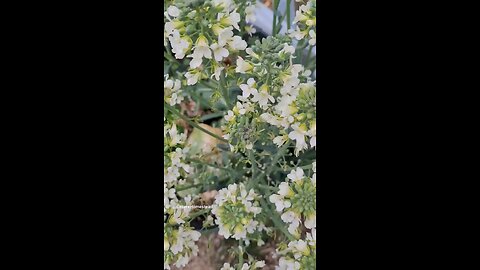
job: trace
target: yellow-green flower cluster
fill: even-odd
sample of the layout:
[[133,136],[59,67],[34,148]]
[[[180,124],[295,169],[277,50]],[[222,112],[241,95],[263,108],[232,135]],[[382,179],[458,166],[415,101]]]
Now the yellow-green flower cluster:
[[[287,180],[279,185],[279,190],[276,194],[272,194],[269,198],[270,202],[274,203],[278,212],[282,213],[281,218],[285,223],[289,224],[288,231],[297,238],[299,238],[301,234],[299,228],[301,223],[308,229],[316,228],[316,175],[310,177],[306,177],[302,168],[296,168],[287,175]],[[316,170],[316,163],[314,163],[312,167]]]
[[217,196],[216,196],[212,212],[216,217],[215,222],[219,227],[219,234],[224,236],[227,239],[231,237],[238,240],[247,238],[247,233],[251,234],[260,229],[260,223],[255,220],[255,216],[261,212],[261,208],[258,205],[258,200],[259,196],[255,193],[253,189],[247,191],[244,184],[240,183],[241,184],[232,184],[218,192]]

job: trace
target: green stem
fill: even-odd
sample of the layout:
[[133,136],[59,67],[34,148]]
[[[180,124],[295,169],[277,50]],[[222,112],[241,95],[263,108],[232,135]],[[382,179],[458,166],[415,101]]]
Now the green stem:
[[177,61],[173,58],[174,57],[168,54],[168,53],[164,52],[164,56],[167,60],[172,61]]
[[253,151],[251,150],[249,150],[247,154],[248,155],[248,159],[252,166],[252,175],[246,186],[247,190],[251,188],[251,187],[255,181],[259,180],[257,176],[256,178],[256,170],[257,172],[256,162],[254,158]]
[[258,184],[257,185],[257,186],[265,190],[269,190],[275,192],[279,191],[277,190],[279,189],[268,185]]
[[199,216],[200,216],[209,212],[210,211],[212,210],[209,208],[206,209],[193,213],[194,214],[190,216],[190,220],[192,220]]
[[166,107],[169,111],[178,116],[184,120],[192,126],[200,130],[217,139],[225,143],[228,143],[228,141],[221,137],[201,127],[190,119],[179,112],[171,106],[168,104],[164,102],[164,107]]
[[216,165],[211,164],[203,162],[204,161],[194,159],[186,158],[185,161],[190,162],[191,162],[203,165],[212,167],[218,169],[227,171],[231,172],[236,173],[234,170],[226,168],[220,167]]
[[273,19],[272,32],[272,36],[275,36],[275,32],[277,16],[277,10],[276,5],[277,7],[276,3],[280,1],[278,0],[273,0],[273,15],[274,15]]
[[287,20],[287,29],[290,29],[291,25],[291,7],[290,9],[291,5],[291,0],[287,0],[287,9],[286,13],[287,12],[286,16]]
[[201,81],[199,84],[206,86],[209,89],[215,89],[217,86],[213,83],[209,81]]
[[310,45],[307,56],[306,61],[308,62],[306,63],[307,65],[310,61],[311,53],[313,48],[314,47]]
[[298,167],[284,167],[285,171],[289,171],[288,172],[297,168],[302,168],[303,170],[312,169],[312,164],[308,165],[306,165]]
[[265,174],[269,175],[271,171],[275,168],[276,164],[277,163],[279,158],[282,157],[287,150],[289,146],[291,141],[289,139],[279,150],[275,155],[272,160],[272,162],[270,168],[267,169],[267,173]]
[[243,263],[243,242],[240,238],[239,243],[239,266],[242,267]]
[[200,118],[200,121],[206,121],[214,118],[223,117],[224,115],[224,113],[222,112],[215,112],[217,113],[212,113],[204,115]]
[[301,59],[300,57],[304,58],[303,57],[303,51],[305,47],[305,39],[300,40],[297,44],[296,49],[296,58],[300,60],[299,64],[300,63],[301,65]]
[[230,97],[228,91],[228,87],[224,84],[226,84],[224,73],[223,70],[220,76],[220,79],[219,86],[221,90],[222,96],[224,97],[225,103],[226,103],[228,108],[231,109],[233,106],[231,102]]
[[212,233],[217,231],[220,229],[217,227],[212,228],[208,229],[200,230],[200,233],[205,234]]
[[[272,30],[272,36],[273,36],[277,35],[281,27],[281,23],[283,20],[284,19],[280,20],[277,18],[278,10],[278,5],[279,7],[280,0],[273,0],[273,8],[274,16]],[[277,20],[279,25],[277,27]],[[278,27],[278,32],[277,30]]]

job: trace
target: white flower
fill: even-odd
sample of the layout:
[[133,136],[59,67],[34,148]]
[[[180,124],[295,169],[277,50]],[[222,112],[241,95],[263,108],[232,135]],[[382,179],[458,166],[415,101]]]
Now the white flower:
[[257,268],[261,268],[265,266],[266,265],[264,261],[262,260],[263,261],[259,261],[254,264],[254,267]]
[[284,257],[281,257],[279,260],[279,266],[274,269],[279,270],[300,270],[300,263],[292,259],[288,259]]
[[302,168],[297,168],[296,170],[292,170],[287,176],[292,182],[301,181],[304,177],[304,172]]
[[190,71],[186,73],[185,76],[187,79],[187,85],[195,85],[198,81],[200,77],[201,73],[197,72]]
[[300,220],[299,219],[295,219],[292,223],[291,222],[287,230],[293,235],[297,236],[298,238],[299,234],[299,233],[297,229],[298,229],[300,222]]
[[248,105],[246,106],[243,104],[239,102],[237,102],[236,105],[236,109],[237,109],[239,114],[242,115],[243,115],[247,112],[249,108],[248,109]]
[[296,11],[296,15],[293,22],[294,24],[301,21],[305,21],[309,18],[307,16],[303,14],[304,12],[308,11],[308,7],[306,5],[302,5],[299,9],[299,10]]
[[229,122],[234,120],[235,116],[233,112],[234,111],[229,110],[227,113],[227,115],[225,115],[225,120],[227,120]]
[[174,22],[168,22],[166,23],[165,24],[165,30],[164,30],[165,32],[168,36],[173,35],[175,31],[179,32],[176,29]]
[[235,71],[238,73],[246,73],[252,70],[253,68],[253,66],[249,63],[239,56],[237,59],[236,64],[237,66]]
[[176,30],[174,30],[172,35],[169,38],[170,43],[172,48],[172,52],[175,54],[175,58],[178,59],[182,59],[184,58],[189,46],[190,46],[189,42],[186,40],[181,38],[179,32]]
[[229,46],[234,50],[245,50],[247,46],[247,45],[246,41],[242,40],[243,39],[239,36],[233,36],[228,42]]
[[296,216],[295,212],[291,211],[288,211],[286,212],[281,215],[281,219],[285,222],[290,223],[294,221],[296,219],[298,219],[297,214]]
[[219,270],[235,270],[235,268],[231,267],[229,263],[224,263],[223,267]]
[[260,115],[260,119],[263,121],[275,126],[281,126],[281,124],[278,117],[273,115],[269,113],[264,113]]
[[214,75],[213,73],[211,77],[215,77],[215,78],[217,81],[220,80],[221,71],[225,68],[224,67],[218,66],[216,65],[214,69]]
[[307,217],[307,218],[304,222],[305,227],[309,229],[315,228],[316,226],[316,217],[317,216],[313,215],[309,217]]
[[168,73],[165,77],[164,84],[164,95],[165,101],[166,101],[172,106],[176,104],[178,104],[183,100],[183,96],[180,95],[181,89],[180,91],[181,84],[180,80],[176,79],[175,81],[170,79],[168,79]]
[[232,29],[233,29],[232,27],[228,27],[222,30],[221,31],[218,36],[218,44],[221,46],[225,46],[229,40],[233,37],[233,33]]
[[190,61],[190,68],[193,69],[197,68],[198,67],[202,64],[202,57],[197,55],[190,55],[186,57],[190,57],[194,58]]
[[288,139],[288,135],[284,135],[282,136],[278,136],[273,139],[273,143],[277,145],[279,147],[283,145]]
[[175,146],[175,145],[183,143],[183,142],[186,137],[186,135],[178,133],[177,134],[177,129],[176,124],[173,124],[171,128],[168,132],[168,136],[169,135],[171,139],[170,146]]
[[219,13],[217,17],[217,20],[219,20],[221,24],[227,25],[231,25],[236,29],[240,31],[239,25],[238,24],[240,21],[240,14],[234,11],[233,12],[227,15],[228,14]]
[[272,194],[269,198],[270,202],[274,203],[278,212],[280,212],[284,209],[290,207],[291,205],[290,201],[286,200],[281,196],[276,194]]
[[295,52],[295,47],[292,46],[286,43],[284,44],[284,48],[279,52],[294,54]]
[[295,194],[294,193],[292,189],[290,187],[287,182],[281,182],[279,186],[279,190],[278,192],[281,196],[286,197],[290,197]]
[[283,117],[288,117],[297,112],[299,110],[292,104],[295,100],[296,99],[292,96],[285,94],[285,95],[281,97],[278,103],[275,107],[275,110]]
[[[299,241],[289,243],[291,244],[293,243],[292,247],[294,251],[294,256],[298,258],[302,256],[302,255],[306,256],[310,255],[310,251],[307,244],[308,243],[303,240],[297,240]],[[301,254],[298,254],[299,253]]]
[[252,23],[256,21],[255,10],[255,5],[250,5],[245,8],[245,19],[246,23]]
[[174,17],[178,17],[180,14],[180,10],[175,6],[171,6],[167,8],[167,11],[170,16]]
[[200,35],[197,40],[196,43],[193,54],[193,58],[200,58],[204,57],[208,59],[211,59],[212,57],[211,51],[209,46],[208,44],[208,40],[202,35]]
[[247,25],[246,27],[245,25],[245,30],[251,37],[252,35],[253,34],[257,32],[257,31],[255,27]]
[[252,89],[252,91],[251,91],[253,96],[252,101],[254,102],[258,102],[261,108],[262,107],[264,110],[268,105],[269,100],[272,104],[275,100],[268,92],[265,86],[266,85],[262,85],[261,90],[259,93],[256,89]]
[[246,53],[254,58],[255,58],[259,59],[259,55],[258,55],[254,52],[252,48],[246,48],[245,51]]
[[252,90],[254,89],[257,90],[254,88],[255,82],[254,78],[250,78],[247,80],[247,84],[242,84],[239,86],[242,91],[242,96],[243,98],[247,98],[252,94]]
[[289,223],[290,223],[288,229],[289,232],[294,235],[298,235],[298,233],[297,228],[298,228],[300,223],[300,219],[295,212],[291,211],[288,211],[281,215],[281,218],[284,222]]
[[222,57],[226,57],[229,55],[229,51],[218,44],[217,43],[213,43],[210,47],[212,49],[214,56],[215,60],[218,62],[222,60],[224,58]]
[[290,71],[292,75],[292,76],[297,77],[298,77],[298,74],[304,70],[304,69],[303,65],[299,64],[294,64],[290,67]]
[[182,267],[186,266],[186,263],[187,265],[189,259],[187,258],[189,257],[184,256],[180,256],[180,257],[175,264],[176,267]]
[[294,124],[293,126],[292,124],[293,131],[289,133],[289,138],[296,141],[295,155],[298,156],[299,152],[308,148],[308,146],[305,140],[306,131],[306,127],[303,125]]
[[289,35],[292,37],[293,37],[298,40],[304,39],[303,38],[305,35],[305,33],[301,31],[298,27],[298,25],[295,30],[291,30]]

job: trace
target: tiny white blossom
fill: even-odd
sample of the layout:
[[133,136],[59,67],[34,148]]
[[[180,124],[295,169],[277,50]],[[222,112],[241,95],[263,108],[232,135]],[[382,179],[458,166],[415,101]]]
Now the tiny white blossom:
[[252,70],[253,68],[253,66],[249,63],[244,60],[240,56],[237,58],[236,65],[237,65],[236,70],[237,73],[246,73]]
[[171,6],[167,8],[167,11],[170,16],[174,17],[178,17],[180,14],[180,10],[175,6]]
[[256,21],[255,10],[256,9],[255,5],[250,5],[245,8],[245,19],[246,23],[252,23]]
[[187,79],[187,85],[195,85],[198,81],[200,77],[201,74],[198,72],[193,72],[193,73],[189,71],[189,72],[186,73],[185,76]]
[[209,47],[212,49],[214,56],[215,60],[218,62],[222,60],[224,58],[222,57],[226,57],[229,55],[229,51],[222,46],[216,43],[214,43]]
[[304,176],[304,172],[302,168],[296,168],[296,170],[292,170],[287,176],[293,182],[300,181],[302,180]]
[[269,101],[273,103],[275,100],[268,92],[266,89],[262,89],[259,93],[256,89],[252,89],[252,91],[251,91],[253,96],[252,101],[254,102],[258,102],[260,106],[264,109],[268,106]]
[[254,78],[250,78],[247,80],[247,84],[242,84],[239,86],[242,91],[242,97],[244,98],[248,98],[252,93],[253,89],[257,90],[254,88],[255,82]]

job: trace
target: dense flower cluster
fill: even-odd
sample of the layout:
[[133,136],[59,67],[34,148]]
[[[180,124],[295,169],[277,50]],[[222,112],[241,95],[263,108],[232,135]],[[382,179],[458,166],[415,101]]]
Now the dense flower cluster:
[[[296,170],[292,170],[287,176],[287,180],[279,184],[279,190],[277,194],[272,194],[269,199],[276,206],[276,210],[282,213],[281,217],[283,221],[289,224],[288,231],[295,236],[299,237],[300,235],[299,227],[303,219],[303,225],[310,230],[316,227],[316,174],[311,177],[306,177],[302,168],[297,168]],[[314,163],[313,167],[316,171],[316,163]]]
[[238,240],[247,238],[247,233],[252,233],[260,228],[259,222],[255,220],[255,216],[261,212],[261,208],[258,205],[258,196],[252,189],[247,192],[247,191],[243,183],[238,184],[233,184],[224,189],[220,190],[216,198],[212,212],[216,217],[215,222],[219,227],[219,234],[223,235],[227,239],[232,236],[233,238]]

